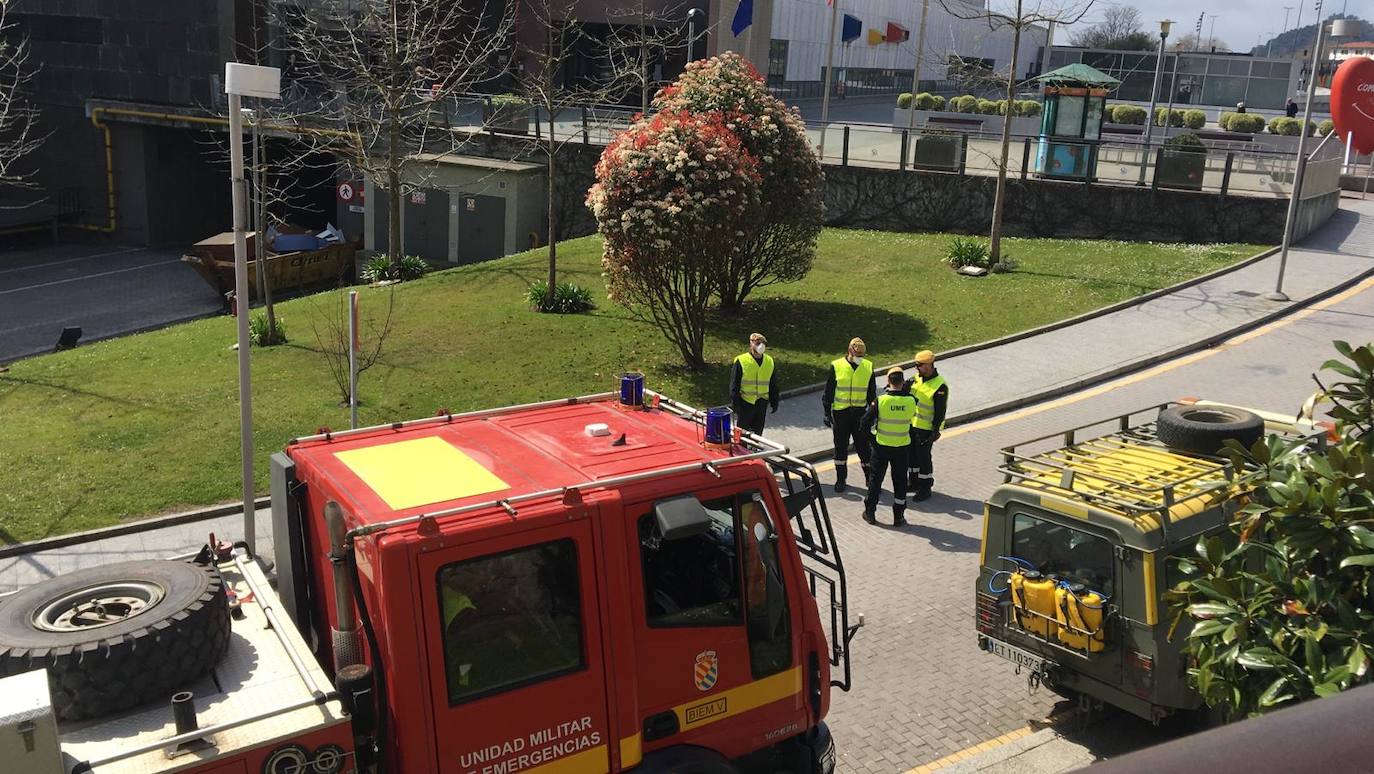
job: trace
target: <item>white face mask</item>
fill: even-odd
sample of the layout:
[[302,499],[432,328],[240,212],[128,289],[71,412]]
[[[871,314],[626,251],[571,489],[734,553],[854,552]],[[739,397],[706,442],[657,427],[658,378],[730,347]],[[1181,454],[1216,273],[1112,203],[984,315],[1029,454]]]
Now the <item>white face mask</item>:
[[762,343],[756,344],[755,350],[758,355],[764,355],[766,350],[766,345]]

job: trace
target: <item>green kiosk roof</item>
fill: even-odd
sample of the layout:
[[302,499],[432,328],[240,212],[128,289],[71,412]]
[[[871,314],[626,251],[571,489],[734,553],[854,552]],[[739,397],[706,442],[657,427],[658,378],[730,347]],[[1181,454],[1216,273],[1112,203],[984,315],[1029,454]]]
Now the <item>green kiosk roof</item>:
[[1094,87],[1111,87],[1119,85],[1120,81],[1088,65],[1077,63],[1073,63],[1043,74],[1033,79],[1039,82],[1050,85],[1068,85]]

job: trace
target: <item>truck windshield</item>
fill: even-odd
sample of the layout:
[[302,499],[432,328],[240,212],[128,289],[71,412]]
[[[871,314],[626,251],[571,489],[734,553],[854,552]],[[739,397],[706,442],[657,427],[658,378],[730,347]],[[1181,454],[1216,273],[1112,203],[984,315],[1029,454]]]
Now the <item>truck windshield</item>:
[[640,518],[638,527],[640,536],[648,623],[652,626],[729,626],[742,624],[735,521],[732,498],[702,502],[710,518],[710,525],[704,533],[672,540],[658,538],[653,514]]
[[579,669],[584,665],[576,548],[572,540],[561,540],[447,564],[438,573],[440,614],[449,700],[455,704]]
[[1110,544],[1103,538],[1063,524],[1035,517],[1025,513],[1018,513],[1014,516],[1012,555],[1030,562],[1041,573],[1084,584],[1088,589],[1110,597],[1114,594],[1114,578],[1112,570],[1112,552]]

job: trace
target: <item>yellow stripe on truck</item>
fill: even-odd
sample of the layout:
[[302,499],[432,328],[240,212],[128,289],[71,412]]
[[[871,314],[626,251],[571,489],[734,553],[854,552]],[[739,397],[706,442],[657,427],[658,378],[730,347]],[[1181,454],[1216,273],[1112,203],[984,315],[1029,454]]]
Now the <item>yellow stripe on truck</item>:
[[718,694],[709,694],[697,700],[674,707],[673,711],[677,715],[680,728],[684,731],[702,727],[770,703],[798,695],[802,690],[802,674],[799,666],[789,670]]
[[606,774],[609,770],[608,749],[606,745],[601,745],[526,770],[543,774]]
[[629,767],[637,765],[642,761],[642,738],[640,734],[636,734],[621,739],[619,743],[620,763],[622,767]]
[[1145,598],[1145,623],[1152,626],[1157,623],[1158,619],[1157,603],[1159,594],[1156,588],[1155,569],[1156,554],[1151,552],[1142,552],[1143,562],[1142,567]]

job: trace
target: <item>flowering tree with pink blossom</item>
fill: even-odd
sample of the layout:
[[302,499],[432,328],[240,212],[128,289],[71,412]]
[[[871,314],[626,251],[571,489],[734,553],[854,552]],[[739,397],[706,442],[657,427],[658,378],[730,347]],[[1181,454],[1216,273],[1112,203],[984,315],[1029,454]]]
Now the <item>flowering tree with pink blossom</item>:
[[823,217],[820,195],[823,181],[820,163],[808,140],[800,115],[767,90],[765,81],[747,59],[731,51],[707,60],[690,63],[676,82],[658,93],[653,104],[658,110],[721,114],[727,128],[739,139],[744,151],[757,160],[761,181],[760,202],[724,260],[717,267],[717,293],[721,310],[737,311],[754,288],[803,278],[812,267]]
[[728,124],[730,119],[720,111],[662,110],[650,118],[641,118],[607,147],[596,166],[596,181],[586,198],[604,241],[603,264],[610,298],[656,326],[677,347],[687,368],[697,370],[705,367],[703,352],[708,306],[718,287],[718,273],[744,239],[760,205],[761,179],[759,160],[750,154]]

